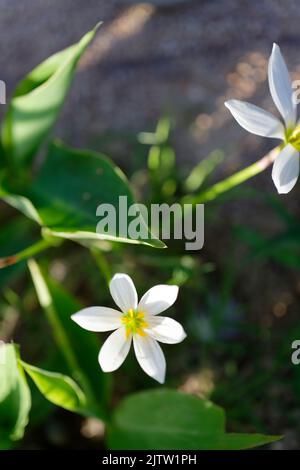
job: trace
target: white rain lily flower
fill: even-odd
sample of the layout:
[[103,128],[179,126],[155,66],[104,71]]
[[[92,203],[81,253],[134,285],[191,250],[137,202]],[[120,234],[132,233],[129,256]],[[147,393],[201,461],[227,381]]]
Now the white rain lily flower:
[[121,311],[106,307],[91,307],[83,309],[71,317],[78,325],[87,330],[95,332],[103,332],[115,330],[104,343],[100,351],[98,359],[103,372],[112,372],[121,366],[129,352],[132,340],[136,357],[141,367],[147,374],[162,384],[165,379],[166,363],[164,355],[157,341],[169,344],[179,343],[185,339],[186,335],[181,325],[173,319],[166,317],[156,316],[173,305],[177,298],[178,292],[178,287],[174,285],[156,285],[146,292],[139,302],[136,290],[133,281],[128,275],[119,273],[114,275],[110,283],[110,292],[114,301]]
[[237,100],[231,100],[224,102],[226,106],[240,125],[249,132],[261,136],[280,139],[283,141],[280,152],[277,156],[273,165],[272,176],[273,181],[277,189],[278,193],[285,194],[289,192],[295,185],[299,175],[300,126],[296,121],[296,104],[293,98],[293,90],[292,85],[286,65],[278,45],[274,43],[268,66],[268,74],[269,86],[272,98],[283,119],[284,125],[279,119],[268,112],[250,103]]

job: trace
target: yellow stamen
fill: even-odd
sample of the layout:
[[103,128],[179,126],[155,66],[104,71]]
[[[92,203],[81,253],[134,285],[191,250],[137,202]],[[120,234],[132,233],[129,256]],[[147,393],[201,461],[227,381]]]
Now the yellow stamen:
[[131,334],[138,334],[141,336],[146,336],[145,330],[143,329],[148,327],[148,323],[145,320],[145,315],[143,312],[137,311],[133,309],[130,309],[127,313],[123,315],[121,320],[124,325],[125,325],[126,331],[126,339],[127,337],[128,339]]
[[298,150],[300,150],[300,128],[298,125],[297,127],[286,133],[286,143],[290,143],[292,145]]

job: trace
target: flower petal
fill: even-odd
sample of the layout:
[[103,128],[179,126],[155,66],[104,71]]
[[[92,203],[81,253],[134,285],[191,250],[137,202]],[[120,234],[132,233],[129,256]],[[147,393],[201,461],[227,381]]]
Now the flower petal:
[[288,144],[283,149],[277,156],[273,165],[272,174],[272,178],[275,185],[279,194],[286,194],[293,188],[297,181],[299,174],[299,153],[292,145]]
[[145,329],[145,332],[158,341],[169,344],[174,344],[179,343],[186,338],[186,334],[183,328],[180,323],[169,317],[151,316],[147,320],[149,327]]
[[128,339],[126,336],[126,331],[123,326],[115,331],[107,338],[102,347],[99,354],[98,359],[99,363],[101,367],[104,372],[111,372],[119,368],[122,364],[126,358],[130,349],[132,339],[131,335]]
[[260,136],[274,138],[284,139],[284,127],[280,120],[278,119],[270,113],[250,103],[238,100],[230,100],[225,102],[225,106],[229,109],[233,116],[241,126],[249,132]]
[[81,327],[89,331],[100,332],[110,331],[120,327],[121,325],[121,312],[107,307],[90,307],[81,310],[71,316],[71,319],[77,323]]
[[164,383],[165,377],[166,367],[166,363],[164,355],[159,345],[155,340],[148,336],[134,335],[133,340],[136,357],[140,365],[144,372],[154,379],[160,383]]
[[293,90],[289,74],[285,62],[278,45],[274,43],[268,66],[268,75],[270,91],[274,102],[284,120],[287,127],[294,126],[296,119],[296,105],[293,100]]
[[157,285],[148,290],[143,296],[140,301],[138,306],[138,310],[147,314],[156,315],[164,311],[174,304],[177,298],[178,292],[178,286],[162,285]]
[[113,277],[110,283],[110,292],[116,304],[124,313],[131,309],[136,309],[137,305],[137,293],[134,284],[132,280],[128,275],[120,273],[116,273]]

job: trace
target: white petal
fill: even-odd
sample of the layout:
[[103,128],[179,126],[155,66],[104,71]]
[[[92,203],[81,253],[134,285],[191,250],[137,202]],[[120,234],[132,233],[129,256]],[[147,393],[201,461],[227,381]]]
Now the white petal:
[[284,139],[284,127],[280,120],[275,117],[270,113],[250,103],[238,100],[230,100],[225,102],[225,106],[229,109],[233,116],[241,126],[249,132],[261,136],[275,138]]
[[164,383],[165,377],[166,367],[166,363],[164,355],[159,345],[155,340],[148,336],[141,336],[137,334],[133,338],[135,354],[138,361],[140,365],[144,372],[154,379],[160,383]]
[[121,312],[110,308],[104,307],[89,307],[82,310],[72,315],[71,318],[74,321],[80,326],[85,329],[89,331],[100,332],[110,331],[120,327],[121,325]]
[[274,102],[282,116],[285,122],[287,127],[295,125],[296,119],[296,105],[293,101],[293,90],[289,74],[284,60],[278,45],[274,43],[271,55],[269,60],[268,75],[270,91]]
[[126,331],[123,326],[115,331],[107,338],[102,347],[99,354],[98,360],[101,367],[104,372],[111,372],[119,368],[122,364],[127,356],[130,349],[132,337],[126,338]]
[[138,310],[147,314],[156,315],[164,311],[174,304],[177,298],[178,292],[178,286],[162,285],[157,285],[148,290],[141,299],[138,306]]
[[273,165],[272,173],[272,177],[275,185],[278,191],[278,193],[285,194],[289,192],[293,188],[297,181],[299,174],[299,153],[292,145],[288,144],[283,149],[277,156]]
[[145,331],[145,332],[158,341],[169,344],[174,344],[179,343],[186,338],[186,334],[181,324],[169,317],[152,316],[147,319],[149,326]]
[[119,273],[115,274],[110,283],[110,292],[114,300],[117,305],[124,313],[131,309],[136,309],[137,305],[137,293],[133,282],[131,278],[125,274]]

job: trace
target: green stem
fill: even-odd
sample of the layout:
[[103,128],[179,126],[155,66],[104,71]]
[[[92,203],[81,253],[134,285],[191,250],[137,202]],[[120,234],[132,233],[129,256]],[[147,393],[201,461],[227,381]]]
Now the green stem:
[[90,249],[91,253],[96,262],[96,263],[100,270],[104,278],[108,285],[109,285],[110,281],[112,277],[111,271],[108,263],[101,250],[95,249]]
[[57,313],[51,294],[39,266],[34,259],[29,259],[28,265],[39,302],[45,313],[49,323],[52,328],[55,340],[60,350],[64,357],[70,371],[75,380],[77,379],[82,388],[91,401],[96,403],[94,395],[88,382],[83,372],[82,372],[71,344]]
[[41,240],[19,252],[19,253],[9,256],[1,258],[0,259],[0,269],[15,264],[19,262],[27,259],[34,256],[39,253],[49,248],[51,245],[48,240],[41,239]]
[[44,310],[48,320],[53,330],[57,342],[62,352],[69,367],[73,372],[79,369],[75,355],[73,352],[72,348],[61,324],[57,316],[49,290],[39,267],[35,260],[29,259],[28,264],[30,272],[40,305]]
[[209,188],[201,192],[195,196],[189,196],[183,199],[183,203],[202,203],[214,200],[220,195],[237,186],[260,173],[273,163],[277,155],[280,150],[280,147],[276,147],[262,158],[253,164],[249,166],[244,169],[239,171],[227,178],[222,181],[215,184]]

